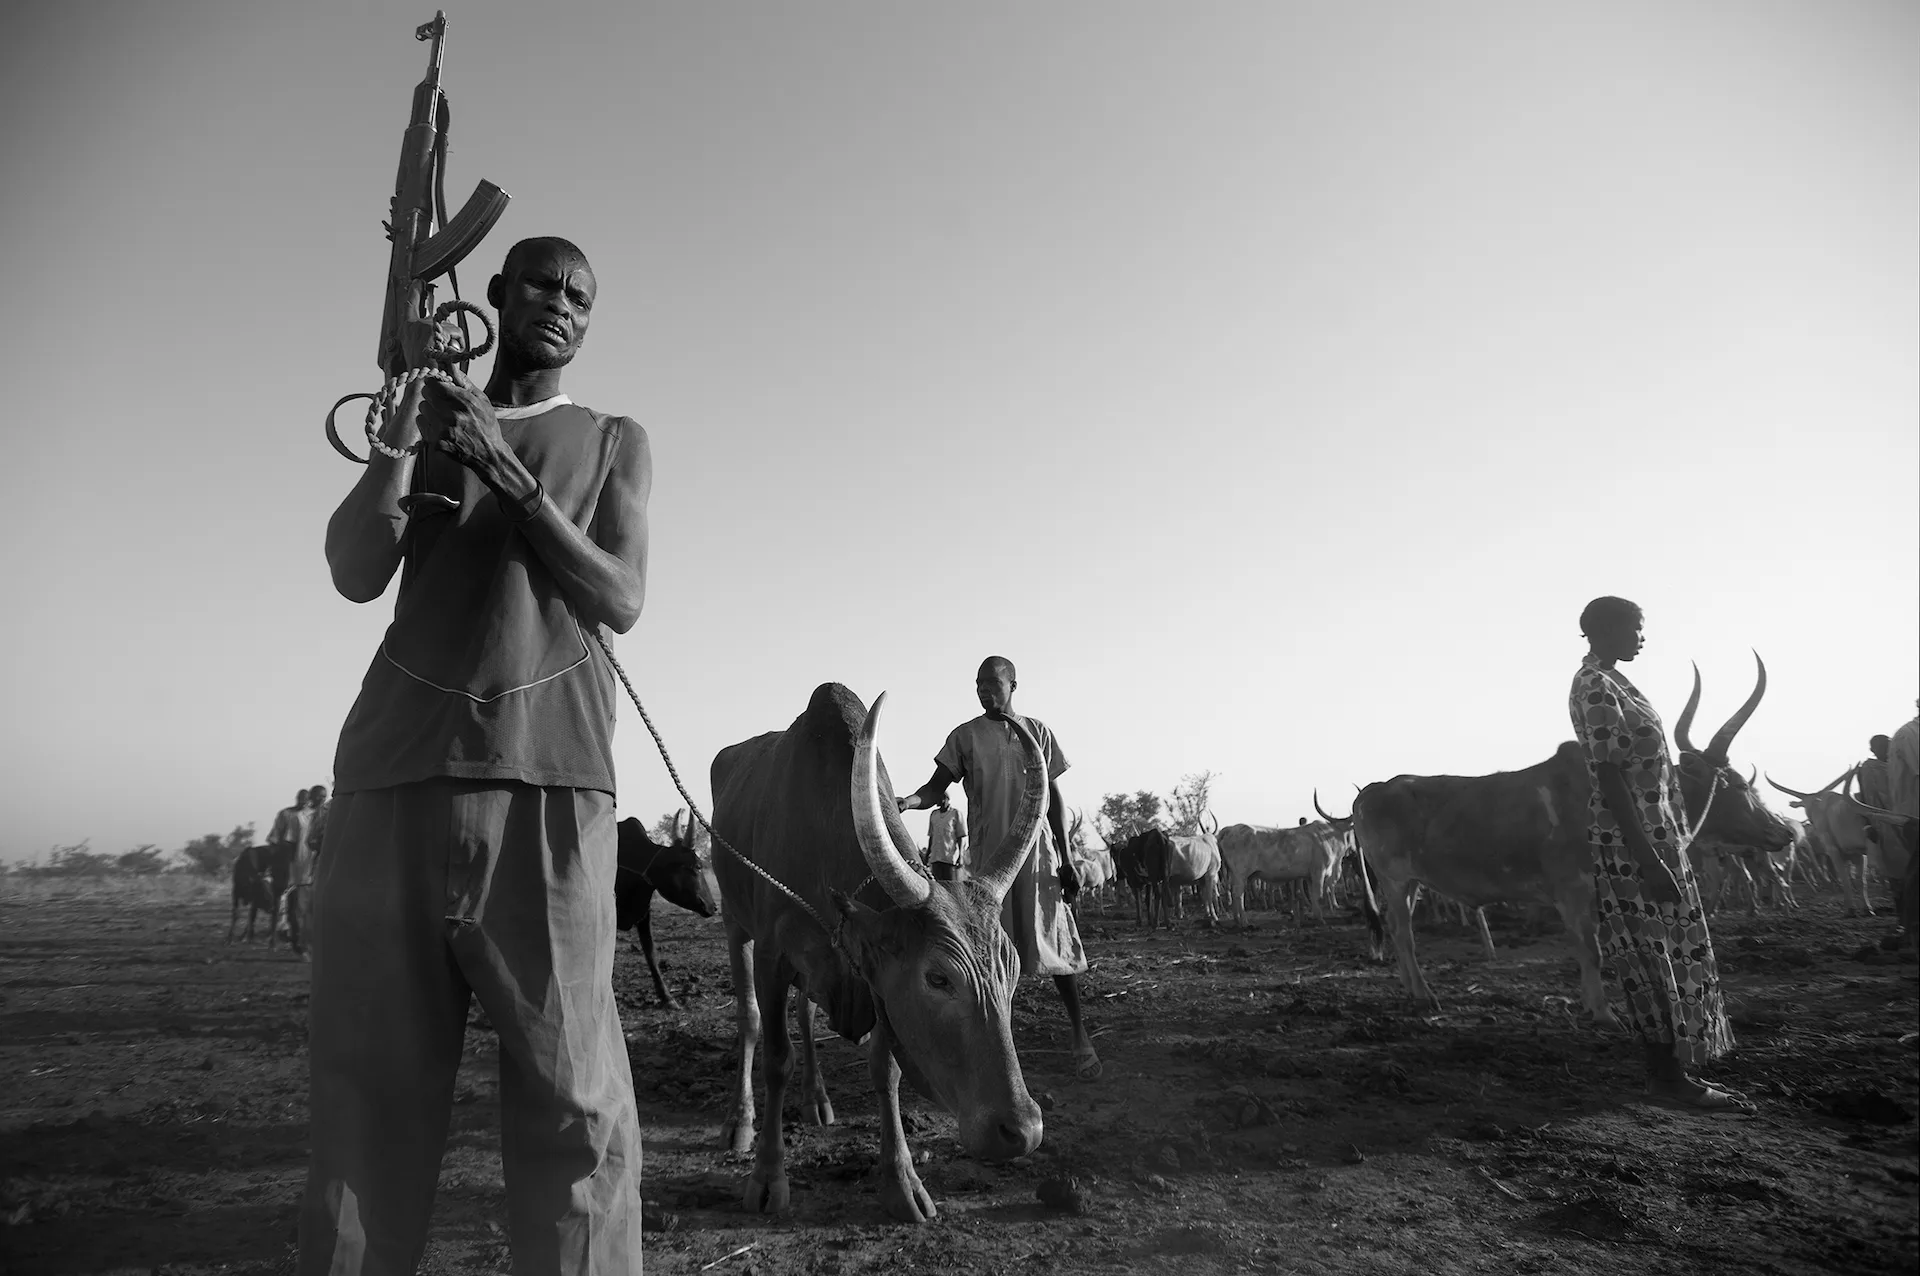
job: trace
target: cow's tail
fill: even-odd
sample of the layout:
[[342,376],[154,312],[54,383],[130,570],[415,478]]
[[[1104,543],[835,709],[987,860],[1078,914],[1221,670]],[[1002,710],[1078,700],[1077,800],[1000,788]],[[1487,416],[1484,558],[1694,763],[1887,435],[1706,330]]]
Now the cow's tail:
[[1384,959],[1387,948],[1387,938],[1384,925],[1384,918],[1374,890],[1374,878],[1364,853],[1357,855],[1360,861],[1362,886],[1361,899],[1362,910],[1368,927],[1376,961]]
[[1360,863],[1361,893],[1361,906],[1369,931],[1375,961],[1385,959],[1388,946],[1383,914],[1375,888],[1376,883],[1365,850],[1363,827],[1366,821],[1362,808],[1365,795],[1364,791],[1356,801],[1352,812],[1354,852]]

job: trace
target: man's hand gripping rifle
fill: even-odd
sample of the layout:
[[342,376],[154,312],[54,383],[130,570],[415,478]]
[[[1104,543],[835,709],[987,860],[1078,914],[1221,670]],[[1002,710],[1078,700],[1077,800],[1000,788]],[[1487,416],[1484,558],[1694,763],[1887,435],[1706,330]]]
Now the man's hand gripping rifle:
[[[419,448],[392,448],[379,437],[379,428],[407,385],[423,378],[450,379],[444,369],[479,357],[493,347],[493,326],[479,307],[460,299],[455,268],[479,243],[503,214],[510,196],[490,181],[482,180],[455,217],[447,218],[444,185],[450,108],[440,85],[446,24],[445,11],[437,11],[434,20],[417,28],[415,38],[432,44],[426,76],[415,90],[410,123],[404,135],[387,235],[392,245],[377,358],[385,379],[381,391],[345,395],[328,412],[325,431],[331,444],[350,460],[366,463],[343,444],[334,426],[334,415],[345,403],[362,398],[370,400],[364,429],[371,447],[398,460]],[[462,317],[457,330],[449,320],[461,313],[474,315],[486,330],[485,342],[472,347]],[[455,298],[435,309],[433,280],[447,273]]]

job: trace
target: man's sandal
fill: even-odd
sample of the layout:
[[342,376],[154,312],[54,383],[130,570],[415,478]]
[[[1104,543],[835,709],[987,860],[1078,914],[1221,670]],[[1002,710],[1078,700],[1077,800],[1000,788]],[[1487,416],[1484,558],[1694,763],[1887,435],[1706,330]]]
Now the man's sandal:
[[1076,1076],[1083,1081],[1091,1081],[1099,1079],[1103,1071],[1103,1066],[1094,1047],[1090,1043],[1073,1051],[1073,1060]]

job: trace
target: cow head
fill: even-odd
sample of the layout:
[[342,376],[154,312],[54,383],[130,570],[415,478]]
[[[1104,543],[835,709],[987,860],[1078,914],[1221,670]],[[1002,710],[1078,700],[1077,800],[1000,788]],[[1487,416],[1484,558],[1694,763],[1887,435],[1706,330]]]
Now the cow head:
[[1340,839],[1345,854],[1356,854],[1357,850],[1354,832],[1354,816],[1350,813],[1348,817],[1333,817],[1322,808],[1318,802],[1316,788],[1313,794],[1313,805],[1316,812],[1325,823],[1329,825]]
[[935,883],[916,871],[917,851],[880,779],[874,736],[885,693],[870,708],[856,741],[852,779],[852,812],[860,848],[876,881],[895,904],[877,912],[836,891],[833,897],[842,919],[842,940],[872,991],[894,1041],[898,1059],[911,1080],[959,1118],[960,1140],[973,1155],[998,1162],[1033,1151],[1042,1138],[1042,1113],[1026,1089],[1011,1035],[1011,1001],[1020,970],[1019,952],[1000,925],[1000,904],[1034,847],[1048,795],[1048,780],[1039,742],[1021,720],[1009,717],[1027,756],[1026,785],[1006,841],[978,860],[978,870],[964,883]]
[[1167,832],[1156,826],[1149,826],[1110,846],[1116,873],[1134,889],[1164,877],[1167,860],[1173,849]]
[[1790,825],[1761,801],[1752,783],[1730,766],[1728,753],[1733,739],[1754,713],[1766,689],[1766,670],[1756,651],[1757,683],[1745,703],[1714,733],[1704,751],[1695,747],[1688,736],[1701,697],[1702,681],[1696,664],[1692,692],[1675,726],[1674,739],[1679,748],[1678,768],[1681,794],[1689,822],[1700,820],[1699,811],[1707,813],[1696,835],[1722,843],[1768,851],[1784,850],[1794,841]]
[[1807,811],[1809,829],[1818,830],[1833,850],[1843,853],[1865,853],[1868,843],[1878,843],[1890,877],[1896,880],[1904,875],[1905,853],[1898,836],[1881,836],[1882,829],[1893,830],[1913,822],[1916,818],[1874,806],[1855,797],[1843,787],[1852,774],[1849,770],[1817,791],[1804,793],[1766,777],[1771,786],[1795,799],[1790,805]]
[[615,883],[617,927],[623,931],[637,925],[639,909],[648,907],[647,885],[664,897],[668,902],[703,917],[712,917],[717,910],[710,870],[693,848],[687,812],[683,809],[677,813],[668,845],[653,842],[637,819],[622,819],[617,827],[619,867]]

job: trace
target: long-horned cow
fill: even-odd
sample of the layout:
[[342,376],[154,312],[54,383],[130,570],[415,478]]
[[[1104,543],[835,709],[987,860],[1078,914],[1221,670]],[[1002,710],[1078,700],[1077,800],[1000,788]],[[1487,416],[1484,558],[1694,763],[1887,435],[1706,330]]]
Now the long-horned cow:
[[[1024,1083],[1011,1035],[1011,999],[1020,970],[1017,950],[1000,925],[1000,903],[1033,846],[1048,795],[1039,743],[1018,719],[1011,719],[1028,757],[1025,789],[1006,842],[980,851],[973,876],[961,883],[937,883],[920,874],[914,842],[900,819],[873,740],[884,695],[868,711],[846,686],[821,685],[791,727],[724,748],[712,763],[714,866],[722,891],[739,1030],[740,1067],[733,1115],[726,1133],[733,1150],[744,1152],[754,1136],[752,1061],[763,1024],[768,1030],[763,1065],[767,1108],[744,1198],[749,1208],[775,1213],[789,1204],[781,1114],[792,1061],[786,1014],[791,987],[826,1010],[833,1031],[852,1042],[869,1035],[869,1070],[880,1103],[880,1197],[889,1215],[914,1223],[935,1217],[936,1206],[915,1172],[902,1126],[898,1094],[900,1077],[955,1115],[966,1151],[985,1161],[1004,1161],[1032,1151],[1042,1140],[1042,1116]],[[829,1124],[833,1115],[814,1064],[810,1009],[800,1014],[813,1120]],[[784,888],[777,887],[720,846],[722,840]]]
[[[1592,858],[1586,839],[1590,783],[1581,746],[1568,740],[1549,759],[1523,770],[1474,777],[1404,775],[1366,786],[1356,798],[1353,813],[1357,846],[1379,892],[1377,906],[1370,889],[1365,908],[1377,942],[1390,937],[1404,987],[1418,1003],[1439,1006],[1418,967],[1410,914],[1415,887],[1422,883],[1474,909],[1496,902],[1549,904],[1562,916],[1580,972],[1583,1002],[1598,1021],[1617,1025],[1600,980]],[[1734,845],[1770,847],[1773,815],[1758,803],[1745,779],[1727,764],[1727,748],[1760,702],[1766,683],[1763,663],[1753,693],[1702,752],[1694,750],[1680,731],[1682,805],[1695,812],[1706,806],[1706,821],[1691,816],[1703,836],[1719,815],[1722,839]],[[1682,720],[1689,723],[1698,700],[1698,670],[1694,693]],[[1787,845],[1792,831],[1781,825]]]
[[[1814,793],[1798,791],[1766,777],[1771,786],[1795,799],[1792,805],[1806,810],[1813,839],[1831,859],[1835,874],[1840,877],[1847,916],[1855,916],[1856,875],[1860,914],[1873,917],[1869,886],[1875,867],[1896,881],[1904,875],[1904,850],[1897,837],[1878,834],[1877,829],[1890,826],[1893,813],[1879,810],[1838,789],[1848,778],[1849,771]],[[1887,862],[1890,853],[1901,861],[1895,865]]]
[[1229,825],[1218,833],[1222,864],[1221,875],[1225,894],[1237,920],[1245,925],[1245,900],[1249,880],[1256,875],[1273,884],[1297,880],[1306,886],[1314,919],[1321,922],[1332,897],[1333,883],[1348,848],[1348,834],[1334,823],[1325,819],[1291,828],[1277,828],[1245,824]]
[[1794,844],[1794,831],[1785,818],[1764,805],[1750,778],[1730,766],[1729,751],[1733,739],[1751,717],[1767,688],[1765,664],[1756,654],[1757,676],[1754,690],[1740,708],[1714,733],[1704,751],[1696,748],[1688,736],[1701,696],[1701,677],[1695,665],[1692,691],[1674,728],[1674,741],[1678,748],[1676,767],[1687,812],[1706,812],[1690,851],[1721,849],[1749,856],[1756,851],[1760,859],[1789,850]]

